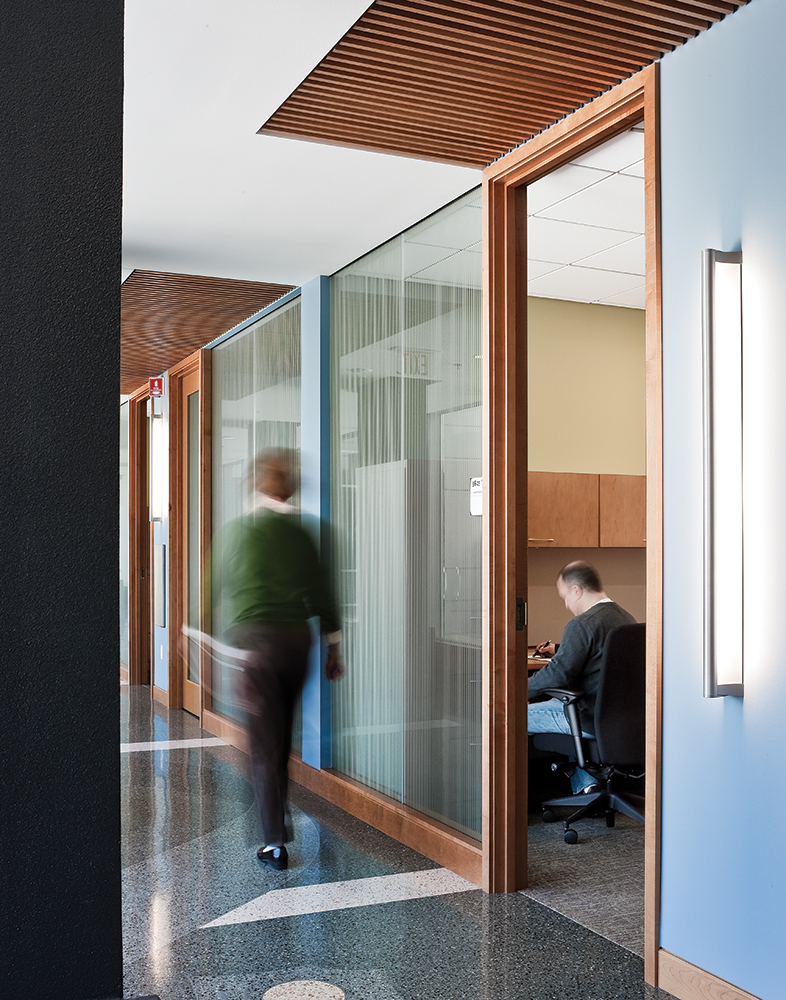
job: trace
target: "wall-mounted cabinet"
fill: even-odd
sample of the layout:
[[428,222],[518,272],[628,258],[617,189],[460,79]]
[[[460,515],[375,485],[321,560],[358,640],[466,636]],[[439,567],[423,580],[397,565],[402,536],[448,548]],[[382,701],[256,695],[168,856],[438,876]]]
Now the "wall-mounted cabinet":
[[599,543],[599,493],[598,476],[593,474],[530,472],[528,477],[529,531],[529,545],[533,547],[597,547]]
[[627,475],[599,475],[600,540],[600,547],[642,547],[646,545],[646,477]]
[[645,521],[646,478],[641,476],[530,472],[528,478],[528,538],[530,547],[590,548],[597,547],[643,547],[645,543]]

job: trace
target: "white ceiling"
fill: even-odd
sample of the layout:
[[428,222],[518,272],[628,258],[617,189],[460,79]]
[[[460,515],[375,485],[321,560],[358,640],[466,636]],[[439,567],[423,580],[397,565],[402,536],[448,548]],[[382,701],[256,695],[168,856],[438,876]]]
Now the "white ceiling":
[[[367,0],[126,0],[123,277],[135,268],[253,280],[300,284],[319,274],[331,273],[480,183],[480,172],[472,169],[260,135],[255,132],[366,9]],[[532,185],[529,191],[529,292],[533,295],[644,308],[643,135],[635,130],[620,136]],[[419,275],[436,281],[445,252],[432,245],[425,226]],[[433,239],[443,246],[468,248],[473,241],[457,231],[451,239]],[[475,206],[456,213],[455,225],[474,228]]]
[[365,0],[126,0],[126,47],[123,274],[134,268],[296,284],[334,271],[479,183],[477,170],[255,134],[259,128],[371,3]]

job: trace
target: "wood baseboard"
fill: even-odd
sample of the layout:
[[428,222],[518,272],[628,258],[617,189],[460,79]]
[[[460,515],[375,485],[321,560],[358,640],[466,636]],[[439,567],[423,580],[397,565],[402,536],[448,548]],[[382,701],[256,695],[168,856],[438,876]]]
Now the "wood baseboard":
[[670,993],[680,1000],[760,1000],[753,995],[735,986],[667,951],[660,949],[658,961],[658,987]]
[[247,754],[248,750],[248,742],[245,730],[239,723],[228,719],[209,709],[203,709],[201,720],[202,729],[226,742]]
[[166,708],[170,707],[169,693],[153,684],[152,691],[152,696],[154,700]]
[[345,777],[328,770],[316,770],[295,757],[290,757],[289,778],[366,823],[479,886],[482,878],[482,848],[480,843],[437,822],[412,809]]
[[120,662],[120,678],[121,682],[129,683],[129,672],[128,667],[124,664]]

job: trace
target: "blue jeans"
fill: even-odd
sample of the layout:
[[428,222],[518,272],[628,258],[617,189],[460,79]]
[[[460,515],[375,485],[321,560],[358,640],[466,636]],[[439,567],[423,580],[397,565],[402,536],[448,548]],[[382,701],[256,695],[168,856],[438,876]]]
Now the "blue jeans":
[[[561,702],[555,698],[547,701],[530,704],[528,708],[528,730],[529,734],[538,733],[561,733],[570,735],[570,728]],[[586,771],[577,767],[570,779],[573,794],[579,793],[585,788],[596,783],[596,779]],[[592,738],[592,734],[582,731],[584,736]]]

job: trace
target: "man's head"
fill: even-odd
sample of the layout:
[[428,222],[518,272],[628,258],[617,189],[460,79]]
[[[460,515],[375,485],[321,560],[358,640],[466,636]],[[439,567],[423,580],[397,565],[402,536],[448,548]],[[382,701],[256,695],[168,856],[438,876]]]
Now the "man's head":
[[582,561],[575,561],[565,565],[560,571],[557,581],[557,590],[566,607],[574,616],[582,613],[605,596],[598,573],[590,564]]
[[258,454],[252,462],[252,475],[256,491],[283,502],[289,500],[297,488],[297,460],[295,452],[288,449],[269,449]]

